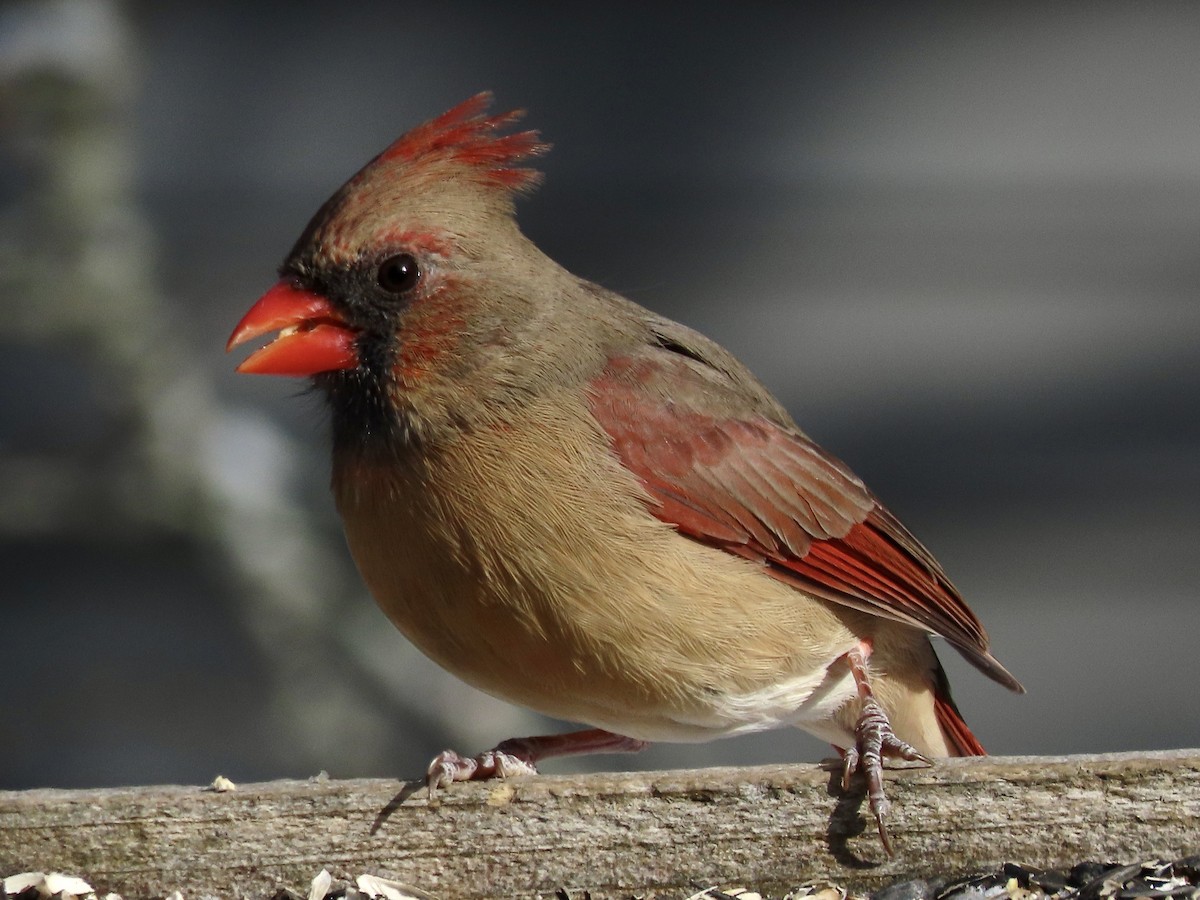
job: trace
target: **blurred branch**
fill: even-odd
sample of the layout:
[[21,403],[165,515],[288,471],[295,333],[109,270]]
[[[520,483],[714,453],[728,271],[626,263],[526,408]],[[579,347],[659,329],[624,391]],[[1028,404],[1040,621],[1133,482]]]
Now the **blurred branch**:
[[[0,113],[7,126],[0,151],[11,158],[0,220],[0,291],[5,299],[5,340],[16,383],[27,385],[29,417],[6,439],[0,433],[0,534],[12,537],[74,537],[98,541],[151,541],[173,534],[212,550],[244,599],[237,608],[275,679],[277,727],[290,735],[298,763],[317,769],[336,744],[340,759],[365,765],[390,730],[379,710],[383,687],[359,654],[340,648],[345,662],[331,678],[328,668],[315,677],[311,661],[331,654],[330,636],[344,635],[337,617],[347,602],[361,602],[362,589],[343,555],[333,552],[288,482],[297,453],[287,434],[264,418],[220,404],[209,372],[172,319],[155,279],[153,239],[135,196],[134,106],[139,62],[135,38],[121,4],[104,0],[27,0],[0,10]],[[66,438],[52,442],[27,436],[40,428]],[[416,729],[436,730],[428,719],[413,715]],[[347,755],[346,734],[357,735]]]

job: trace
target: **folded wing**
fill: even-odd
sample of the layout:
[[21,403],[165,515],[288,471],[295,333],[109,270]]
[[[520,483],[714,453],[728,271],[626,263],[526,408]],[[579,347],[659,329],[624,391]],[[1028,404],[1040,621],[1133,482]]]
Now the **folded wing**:
[[845,465],[767,410],[738,417],[728,395],[741,387],[727,370],[707,369],[700,355],[670,345],[636,358],[617,358],[589,387],[590,409],[623,464],[636,474],[652,499],[651,513],[690,537],[763,564],[770,575],[829,600],[941,635],[984,673],[1014,691],[1023,688],[989,652],[986,632],[930,553],[877,499]]

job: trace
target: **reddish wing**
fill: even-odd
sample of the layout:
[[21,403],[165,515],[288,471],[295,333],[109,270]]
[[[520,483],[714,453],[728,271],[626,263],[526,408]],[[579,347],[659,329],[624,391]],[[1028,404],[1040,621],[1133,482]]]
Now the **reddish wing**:
[[[696,410],[726,403],[706,403],[711,391],[720,393],[720,384],[696,384],[697,366],[665,355],[663,359],[616,360],[592,383],[589,395],[592,414],[610,437],[617,456],[637,475],[656,503],[651,512],[689,536],[765,564],[771,575],[835,602],[891,618],[943,636],[986,674],[1016,691],[1021,686],[988,652],[986,632],[931,555],[846,467],[800,433],[759,414],[738,418]],[[691,402],[688,407],[665,398],[678,395]]]

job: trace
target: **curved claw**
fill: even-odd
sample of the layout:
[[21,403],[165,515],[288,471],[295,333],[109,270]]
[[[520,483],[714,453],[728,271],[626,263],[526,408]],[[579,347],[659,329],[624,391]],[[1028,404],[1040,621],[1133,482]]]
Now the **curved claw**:
[[537,774],[536,763],[543,759],[574,754],[604,752],[635,752],[644,748],[647,742],[598,729],[587,729],[570,733],[510,739],[472,758],[465,758],[451,750],[445,750],[432,760],[427,770],[426,783],[431,800],[439,788],[449,786],[457,781],[480,780]]
[[537,769],[531,760],[501,748],[496,748],[471,757],[464,757],[452,750],[445,750],[437,755],[429,764],[426,775],[426,785],[429,798],[433,799],[440,788],[448,787],[455,782],[476,780],[505,779],[512,776],[537,774]]
[[426,785],[431,800],[439,788],[448,787],[456,781],[503,779],[515,776],[538,774],[536,763],[543,759],[574,754],[602,752],[635,752],[646,747],[646,742],[598,729],[589,729],[570,733],[510,739],[472,758],[463,757],[451,750],[445,750],[433,759],[427,768]]
[[433,799],[438,789],[448,787],[456,781],[470,780],[477,768],[477,764],[474,759],[462,757],[454,751],[447,749],[435,756],[427,768],[426,777],[426,783],[429,799]]
[[869,695],[863,699],[862,709],[855,727],[855,743],[846,750],[843,763],[842,787],[848,789],[854,772],[861,772],[866,782],[869,807],[876,820],[882,845],[890,857],[894,855],[884,820],[891,807],[883,786],[883,757],[889,757],[922,762],[931,765],[933,761],[896,736],[885,712],[874,696]]

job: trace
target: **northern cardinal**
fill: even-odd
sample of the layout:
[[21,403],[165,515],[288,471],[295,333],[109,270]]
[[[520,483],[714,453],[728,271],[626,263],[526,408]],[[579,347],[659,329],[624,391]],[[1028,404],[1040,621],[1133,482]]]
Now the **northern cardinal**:
[[882,759],[984,754],[956,708],[928,635],[940,634],[987,676],[1017,692],[1022,686],[990,653],[987,634],[932,556],[846,466],[808,439],[760,382],[726,350],[694,331],[569,273],[543,254],[516,226],[513,199],[538,183],[540,174],[522,164],[547,150],[535,131],[509,131],[523,111],[489,116],[490,94],[480,94],[402,136],[349,180],[318,211],[280,268],[281,277],[236,325],[228,349],[277,329],[280,335],[239,365],[240,372],[312,377],[333,411],[333,488],[351,552],[371,593],[394,624],[429,657],[457,676],[496,697],[593,728],[569,734],[515,739],[470,759],[445,750],[428,767],[429,790],[457,781],[534,772],[537,761],[554,755],[641,749],[648,741],[697,741],[796,724],[844,749],[844,781],[860,770],[886,847]]

